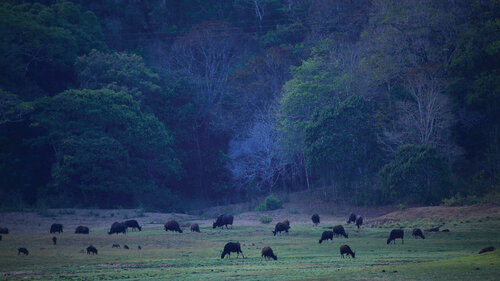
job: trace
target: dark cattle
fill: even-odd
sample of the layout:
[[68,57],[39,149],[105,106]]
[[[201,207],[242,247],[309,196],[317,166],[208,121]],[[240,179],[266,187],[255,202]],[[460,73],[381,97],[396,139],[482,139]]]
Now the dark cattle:
[[191,224],[190,228],[191,232],[196,232],[200,233],[199,225],[195,223]]
[[362,216],[358,216],[356,219],[355,223],[358,229],[360,228],[360,227],[363,223],[363,218]]
[[29,255],[29,253],[27,249],[25,248],[18,248],[18,255],[23,254],[25,255]]
[[450,232],[450,230],[449,229],[446,229],[442,230],[442,232]]
[[319,214],[315,213],[317,214],[313,214],[311,218],[312,221],[314,226],[317,226],[320,222],[320,218]]
[[342,225],[337,225],[333,227],[333,232],[335,237],[344,236],[346,238],[348,238],[348,236],[344,229]]
[[283,224],[286,224],[290,229],[290,221],[288,219],[284,219],[286,220],[282,221]]
[[120,245],[118,244],[114,244],[113,243],[112,248],[120,248]]
[[288,225],[282,222],[278,222],[275,227],[275,229],[276,230],[272,231],[274,236],[279,232],[281,236],[281,232],[284,231],[287,233],[290,228]]
[[57,239],[54,235],[54,237],[52,237],[53,245],[56,245],[57,243]]
[[333,243],[333,235],[334,235],[333,231],[324,231],[322,234],[321,239],[319,241],[320,245],[324,240],[332,240]]
[[426,232],[439,232],[439,227],[435,227],[433,228],[425,229]]
[[179,223],[174,220],[170,220],[172,221],[167,221],[164,226],[165,231],[171,231],[176,232],[183,233],[182,229],[180,228]]
[[348,224],[352,223],[350,222],[355,223],[356,221],[356,214],[352,213],[351,213],[347,221]]
[[342,258],[344,258],[344,254],[347,254],[347,256],[351,255],[352,258],[355,258],[355,251],[354,253],[348,245],[341,245],[340,248],[340,253]]
[[53,233],[62,233],[63,231],[63,225],[61,224],[52,224],[50,230],[51,235]]
[[484,253],[493,251],[496,249],[492,246],[490,247],[484,248],[479,251],[479,255],[480,254]]
[[9,234],[9,229],[7,228],[0,227],[0,234]]
[[109,235],[114,234],[116,234],[121,233],[126,234],[127,228],[125,224],[120,222],[114,222],[111,227],[109,232],[108,233]]
[[404,244],[404,230],[400,229],[393,229],[390,234],[389,238],[387,240],[387,244],[390,244],[391,240],[392,242],[393,240],[395,245],[395,239],[399,239],[398,238],[402,239],[402,244]]
[[237,257],[239,257],[240,252],[241,253],[244,259],[244,256],[241,250],[241,247],[239,242],[234,243],[232,242],[228,242],[224,247],[224,249],[222,253],[221,254],[221,259],[223,259],[227,254],[229,258],[231,252],[235,252],[237,253]]
[[98,254],[98,250],[92,245],[91,245],[85,250],[87,250],[87,254],[90,255],[92,253],[93,255],[97,255]]
[[0,235],[0,242],[2,239],[2,235]]
[[140,226],[139,225],[137,221],[135,220],[128,220],[123,223],[125,224],[127,228],[132,228],[132,230],[139,229],[137,230],[142,231],[142,227]]
[[122,248],[129,250],[129,249],[128,245],[124,245],[124,247]]
[[143,249],[142,248],[139,244],[138,249],[139,250]]
[[420,238],[425,239],[425,237],[422,232],[421,229],[417,228],[414,228],[412,232],[412,236],[416,239],[418,237],[422,237]]
[[261,261],[263,257],[264,258],[267,260],[269,258],[274,258],[272,259],[277,260],[277,256],[273,253],[273,250],[269,247],[263,247],[262,250]]
[[215,229],[217,227],[222,227],[222,229],[225,225],[227,230],[228,229],[228,225],[232,225],[231,226],[232,229],[233,220],[233,216],[229,214],[223,214],[222,216],[221,214],[213,224],[213,229]]
[[89,234],[89,228],[85,226],[78,226],[75,230],[75,234]]

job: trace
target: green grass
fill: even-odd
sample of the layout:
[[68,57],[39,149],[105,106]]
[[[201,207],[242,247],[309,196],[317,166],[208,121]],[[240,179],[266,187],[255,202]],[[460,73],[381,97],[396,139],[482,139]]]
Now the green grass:
[[[352,225],[346,227],[350,239],[339,238],[318,245],[319,236],[327,227],[298,226],[291,222],[290,234],[274,237],[271,232],[275,225],[238,226],[236,220],[233,230],[213,230],[207,225],[201,227],[202,233],[191,233],[186,227],[183,234],[164,232],[161,226],[155,226],[139,232],[130,232],[126,235],[107,235],[105,230],[92,231],[89,236],[66,233],[58,235],[58,246],[51,245],[51,234],[44,233],[7,234],[0,243],[0,279],[12,279],[49,280],[53,279],[76,280],[156,280],[163,279],[186,280],[257,280],[358,280],[362,279],[377,280],[496,280],[500,274],[500,251],[477,255],[480,249],[487,246],[500,247],[499,218],[487,218],[479,222],[472,220],[460,224],[460,220],[438,222],[450,229],[451,233],[428,233],[425,240],[411,238],[411,228],[405,229],[406,239],[404,245],[398,240],[396,245],[386,245],[386,240],[390,227],[354,229]],[[234,253],[230,259],[220,260],[220,252],[227,241],[240,241],[246,259],[236,259]],[[261,261],[260,253],[262,246],[271,246],[278,257],[277,261]],[[356,253],[356,259],[341,259],[338,248],[342,244],[348,244]],[[92,243],[99,251],[99,255],[91,256],[78,252]],[[26,257],[17,255],[17,247],[27,247],[31,254]],[[127,244],[131,250],[111,249],[112,243]],[[400,222],[408,228],[418,223],[433,224],[428,221]],[[142,246],[142,250],[137,249],[138,244]]]

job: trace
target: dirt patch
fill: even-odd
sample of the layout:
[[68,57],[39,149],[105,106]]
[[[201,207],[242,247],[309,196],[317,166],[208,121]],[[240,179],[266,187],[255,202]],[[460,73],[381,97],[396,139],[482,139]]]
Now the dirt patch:
[[443,219],[448,220],[460,218],[483,218],[488,216],[493,217],[500,217],[500,206],[495,204],[488,204],[478,204],[470,206],[450,207],[439,206],[421,207],[410,208],[406,210],[392,212],[373,219],[369,222],[376,224],[388,223],[407,220],[430,219]]

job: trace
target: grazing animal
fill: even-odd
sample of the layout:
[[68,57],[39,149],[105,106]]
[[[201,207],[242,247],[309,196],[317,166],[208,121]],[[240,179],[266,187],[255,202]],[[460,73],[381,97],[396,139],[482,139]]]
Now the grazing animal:
[[108,233],[109,235],[113,234],[117,234],[121,233],[126,234],[127,230],[127,228],[125,224],[120,222],[114,222],[111,227],[109,232]]
[[4,229],[4,227],[0,227],[0,234],[9,234],[9,229],[5,227]]
[[129,250],[129,247],[126,245],[125,244],[123,248]]
[[120,248],[120,245],[118,244],[114,244],[113,243],[112,248]]
[[425,229],[426,232],[439,232],[439,227],[432,227],[434,228]]
[[63,225],[61,224],[57,224],[55,223],[51,225],[50,231],[51,235],[53,233],[62,233],[63,231]]
[[174,220],[170,220],[172,221],[167,221],[164,226],[165,231],[171,231],[176,232],[183,233],[182,229],[180,227],[179,223]]
[[139,244],[138,249],[139,250],[143,249],[142,248]]
[[442,230],[442,232],[450,232],[450,230],[449,229],[446,229]]
[[346,238],[348,238],[348,234],[345,231],[342,225],[337,225],[333,227],[333,232],[335,237],[338,237],[342,235],[343,236]]
[[23,248],[18,248],[18,255],[23,254],[27,256],[28,254],[29,256],[29,251],[25,248],[21,247]]
[[140,231],[142,231],[142,227],[138,224],[137,220],[128,220],[123,223],[125,224],[127,228],[132,228],[132,230],[135,230],[136,228]]
[[287,233],[290,228],[289,225],[286,224],[282,222],[278,222],[275,227],[275,229],[276,230],[272,231],[274,236],[279,232],[281,236],[281,232],[284,231]]
[[75,234],[89,234],[89,228],[85,226],[78,226],[75,230]]
[[274,258],[272,259],[277,260],[277,256],[273,253],[273,250],[269,247],[264,247],[262,248],[261,261],[263,257],[264,258],[267,260],[269,258]]
[[241,250],[241,247],[239,242],[234,243],[232,242],[228,242],[224,247],[224,249],[222,253],[221,254],[221,259],[224,259],[225,255],[228,255],[229,258],[231,252],[235,252],[237,253],[237,257],[239,257],[240,252],[241,253],[244,259],[244,256]]
[[360,227],[363,223],[363,218],[362,216],[358,216],[356,219],[355,223],[358,229],[360,228]]
[[319,241],[320,245],[323,241],[327,240],[331,240],[333,243],[333,235],[334,235],[333,231],[324,231],[321,236],[321,239]]
[[416,239],[418,237],[422,237],[420,238],[425,239],[425,237],[422,232],[421,229],[417,228],[414,228],[412,232],[412,236]]
[[492,246],[489,246],[491,247],[484,248],[479,251],[479,255],[480,254],[493,251],[496,249]]
[[194,224],[191,224],[190,228],[191,232],[196,232],[200,233],[199,225],[196,223],[192,223]]
[[340,253],[342,258],[344,258],[344,254],[347,254],[347,256],[351,255],[352,258],[355,258],[355,251],[354,253],[348,245],[341,245],[340,248]]
[[90,245],[86,250],[88,255],[90,255],[92,253],[93,255],[97,255],[98,254],[98,250],[92,245]]
[[222,214],[224,215],[220,215],[213,224],[213,229],[215,229],[217,227],[222,227],[222,229],[225,225],[227,230],[228,229],[228,225],[231,225],[231,230],[232,228],[233,220],[233,216],[230,214]]
[[356,215],[355,213],[351,213],[347,221],[348,224],[352,223],[350,222],[355,223],[356,221]]
[[404,230],[402,229],[393,229],[390,234],[389,238],[387,240],[387,244],[390,244],[391,240],[392,242],[393,240],[395,245],[395,239],[399,239],[398,238],[402,239],[402,244],[404,244]]
[[317,226],[320,222],[320,218],[319,214],[316,213],[312,215],[311,219],[313,223],[314,226]]
[[288,219],[285,219],[285,220],[281,222],[285,224],[289,227],[290,227],[290,221]]
[[53,245],[56,245],[57,243],[57,239],[54,235],[54,237],[52,237]]

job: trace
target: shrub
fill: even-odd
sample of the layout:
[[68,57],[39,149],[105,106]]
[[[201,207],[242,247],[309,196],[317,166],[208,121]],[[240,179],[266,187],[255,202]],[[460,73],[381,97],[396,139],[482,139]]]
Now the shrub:
[[267,210],[273,210],[280,209],[282,206],[282,202],[273,196],[271,195],[270,195],[265,198],[265,202],[264,202],[266,211]]
[[136,211],[136,216],[139,217],[145,217],[145,212],[144,208],[140,207],[142,208],[140,208],[137,210]]
[[460,193],[458,193],[450,198],[446,198],[442,200],[442,206],[460,206],[477,204],[482,202],[481,198],[478,197],[473,195],[471,196],[467,196],[463,197]]
[[77,212],[75,210],[71,209],[61,209],[63,210],[60,210],[59,209],[58,214],[65,215],[73,215]]
[[268,217],[261,217],[260,216],[259,221],[264,224],[270,224],[268,223],[272,222],[272,218]]
[[293,208],[290,208],[289,211],[290,214],[298,214],[298,213],[297,209]]
[[57,215],[49,210],[50,209],[44,208],[42,208],[38,210],[38,215],[42,217],[54,217]]
[[406,209],[406,205],[402,203],[401,202],[398,206],[398,208],[401,212],[402,211]]

